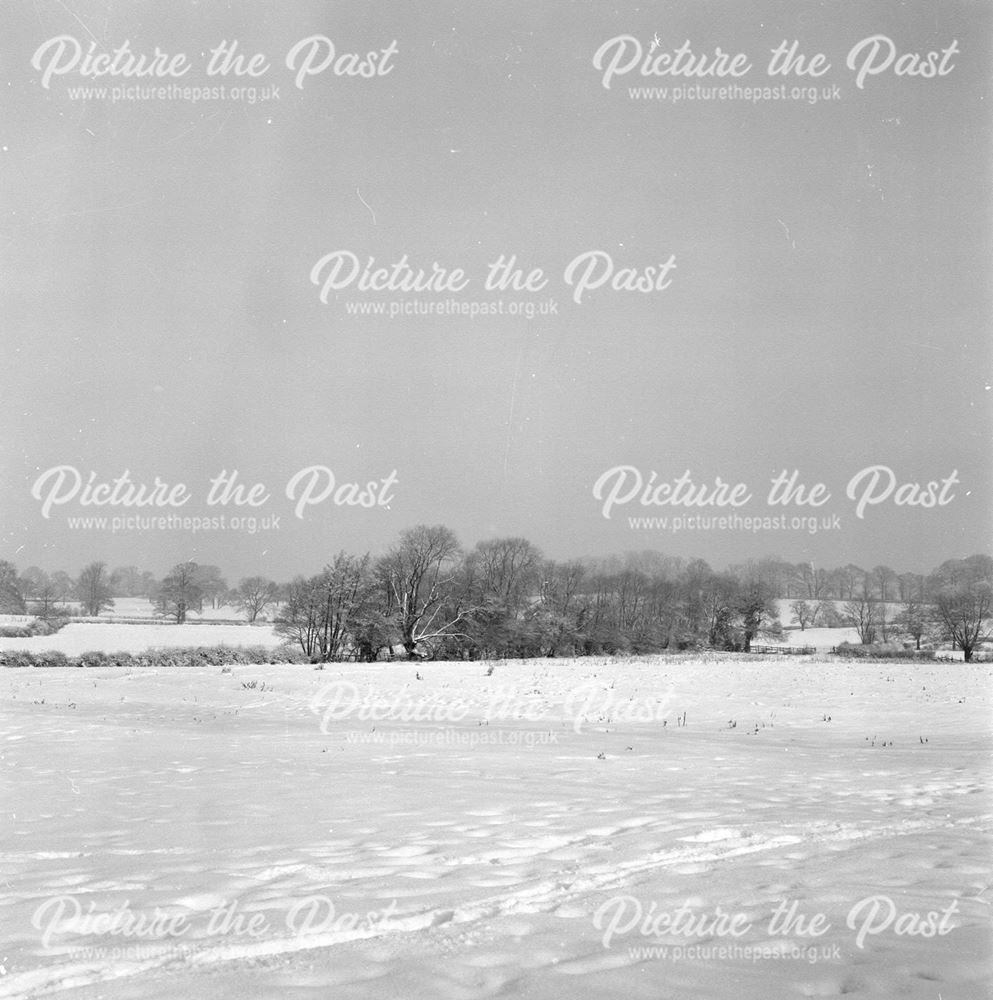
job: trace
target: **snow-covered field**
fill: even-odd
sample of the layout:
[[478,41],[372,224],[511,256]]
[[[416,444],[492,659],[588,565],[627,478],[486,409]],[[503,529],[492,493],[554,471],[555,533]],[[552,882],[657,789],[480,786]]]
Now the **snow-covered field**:
[[48,651],[60,651],[69,656],[76,656],[93,651],[138,653],[155,648],[207,647],[220,645],[235,646],[264,646],[273,649],[284,641],[269,625],[247,626],[212,624],[159,624],[133,625],[109,622],[93,623],[71,623],[52,635],[23,638],[0,637],[0,651],[13,650],[26,650],[33,653]]
[[173,998],[453,998],[797,998],[841,995],[954,1000],[989,997],[993,901],[990,828],[991,670],[988,664],[844,664],[782,658],[767,660],[538,661],[486,664],[351,665],[319,671],[298,666],[190,670],[2,670],[0,933],[0,997]]
[[759,643],[771,645],[804,646],[814,647],[819,650],[828,651],[846,642],[852,644],[861,644],[857,629],[848,627],[828,628],[808,628],[804,630],[796,629],[791,629],[785,632],[782,639],[778,641],[772,639],[760,638]]
[[[101,616],[111,619],[118,618],[153,617],[156,613],[156,606],[146,598],[116,598],[112,607],[104,611]],[[187,616],[189,620],[207,621],[216,620],[245,620],[245,613],[233,605],[223,604],[215,608],[205,601],[201,611],[190,610]],[[263,611],[263,618],[272,614],[272,606]]]

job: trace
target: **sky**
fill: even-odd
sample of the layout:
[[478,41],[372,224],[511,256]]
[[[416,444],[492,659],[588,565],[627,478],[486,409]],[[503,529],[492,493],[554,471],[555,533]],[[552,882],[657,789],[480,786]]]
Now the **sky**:
[[[522,534],[555,559],[650,549],[724,565],[769,555],[831,567],[851,562],[924,572],[946,559],[991,551],[990,67],[991,7],[978,3],[666,3],[648,6],[534,2],[401,4],[36,1],[11,5],[0,49],[2,97],[0,331],[8,364],[0,401],[0,559],[74,572],[93,559],[163,572],[184,559],[220,565],[229,577],[315,573],[337,550],[382,552],[415,523],[446,523],[468,547],[485,538]],[[721,49],[751,66],[741,77],[641,75],[638,67],[683,48],[682,65],[705,70]],[[713,499],[718,478],[750,498],[739,506],[659,504],[666,494],[643,489],[682,478]],[[408,291],[359,287],[361,270],[406,273],[400,263],[450,284]],[[491,264],[512,258],[534,289],[485,287]],[[793,471],[811,504],[769,504],[770,482]],[[767,73],[771,51],[786,41],[805,62],[784,76]],[[182,76],[126,76],[134,68],[182,71]]]

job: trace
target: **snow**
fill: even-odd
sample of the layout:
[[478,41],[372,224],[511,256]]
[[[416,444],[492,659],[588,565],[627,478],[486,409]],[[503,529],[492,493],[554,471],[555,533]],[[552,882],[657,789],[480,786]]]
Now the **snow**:
[[856,645],[861,644],[857,629],[849,627],[827,628],[814,627],[802,630],[798,628],[785,631],[782,640],[778,641],[761,638],[759,642],[769,645],[804,646],[812,647],[822,651],[828,651],[845,642]]
[[[154,617],[156,613],[156,606],[146,598],[115,598],[112,607],[104,610],[101,616],[111,619],[120,618]],[[201,611],[190,610],[187,615],[189,620],[205,621],[218,620],[245,620],[245,613],[233,605],[222,604],[214,608],[205,600]],[[264,611],[265,616],[271,614],[271,605]]]
[[155,648],[207,647],[221,645],[246,647],[253,646],[278,647],[284,640],[269,626],[248,626],[209,624],[161,624],[131,625],[120,623],[70,623],[53,635],[22,638],[0,637],[0,650],[26,650],[33,653],[48,651],[60,651],[71,657],[93,651],[138,653]]
[[[953,1000],[988,996],[991,903],[989,758],[992,678],[989,665],[833,663],[819,658],[534,661],[487,664],[399,664],[187,669],[7,670],[0,672],[3,834],[0,879],[0,997],[135,998],[485,998],[779,998],[842,995]],[[769,926],[776,909],[794,918],[788,933]],[[77,905],[90,924],[54,920]],[[721,915],[744,933],[729,937]]]

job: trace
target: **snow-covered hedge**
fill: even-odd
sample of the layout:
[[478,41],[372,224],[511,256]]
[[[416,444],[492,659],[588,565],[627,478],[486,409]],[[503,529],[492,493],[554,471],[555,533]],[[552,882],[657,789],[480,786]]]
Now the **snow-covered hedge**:
[[933,650],[917,650],[894,644],[867,644],[863,645],[844,643],[835,648],[834,653],[845,658],[875,660],[899,660],[934,661],[936,657]]
[[92,651],[71,657],[59,651],[30,652],[22,650],[0,651],[0,666],[13,667],[187,667],[238,664],[292,664],[309,662],[300,651],[292,648],[266,648],[261,646],[241,647],[214,646],[210,647],[188,647],[150,650],[138,653]]

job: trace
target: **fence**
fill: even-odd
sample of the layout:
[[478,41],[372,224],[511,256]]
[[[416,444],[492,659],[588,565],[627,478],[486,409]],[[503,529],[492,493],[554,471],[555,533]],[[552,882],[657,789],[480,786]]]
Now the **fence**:
[[749,652],[759,654],[805,655],[815,654],[819,651],[816,648],[811,646],[795,646],[761,645],[751,644]]

